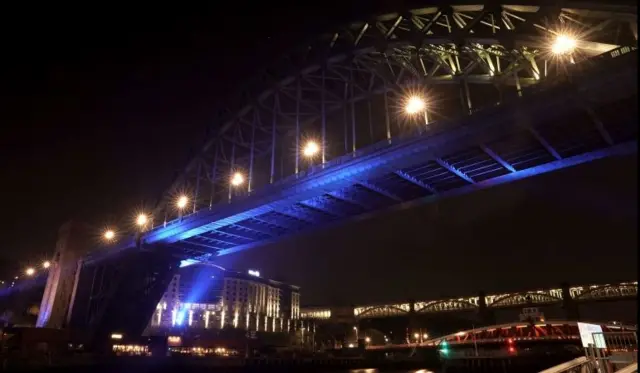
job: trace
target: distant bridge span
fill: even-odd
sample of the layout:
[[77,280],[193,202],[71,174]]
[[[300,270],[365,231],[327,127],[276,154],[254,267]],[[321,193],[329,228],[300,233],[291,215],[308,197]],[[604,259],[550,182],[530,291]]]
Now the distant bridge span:
[[[385,304],[356,306],[353,309],[353,317],[360,319],[409,315],[410,313],[423,314],[471,310],[513,308],[535,306],[543,306],[555,304],[563,304],[568,301],[580,303],[592,301],[637,299],[638,281],[611,284],[606,284],[569,287],[509,293],[484,295],[446,299]],[[301,309],[301,318],[312,320],[325,320],[332,318],[332,312],[330,308],[310,308]]]
[[[510,340],[516,343],[520,342],[553,341],[580,341],[580,335],[576,321],[556,320],[550,320],[546,322],[533,324],[522,322],[494,325],[461,331],[451,334],[414,343],[386,345],[377,345],[367,346],[367,349],[390,349],[424,347],[433,347],[441,345],[445,340],[448,345],[488,344],[493,343],[504,343]],[[617,324],[602,324],[594,322],[602,327],[603,332],[614,332],[637,331],[636,326]]]

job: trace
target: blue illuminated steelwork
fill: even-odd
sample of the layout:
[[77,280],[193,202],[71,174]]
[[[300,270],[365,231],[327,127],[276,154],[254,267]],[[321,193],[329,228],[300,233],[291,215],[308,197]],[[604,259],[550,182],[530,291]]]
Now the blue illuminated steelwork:
[[[593,123],[582,124],[580,129],[559,135],[550,133],[556,126],[572,126],[562,121],[579,115],[582,106],[575,104],[573,87],[553,86],[525,96],[528,100],[517,100],[478,112],[471,116],[448,122],[432,123],[429,131],[408,138],[385,140],[321,165],[317,165],[274,184],[255,190],[249,195],[235,197],[232,203],[218,204],[144,233],[143,241],[147,244],[163,243],[185,251],[190,261],[236,252],[279,240],[284,236],[341,223],[350,218],[392,207],[402,208],[501,184],[607,157],[638,152],[635,137],[609,144],[610,138],[602,138],[600,126]],[[580,94],[604,107],[636,93],[636,88],[628,82],[636,81],[637,69],[621,58],[616,71],[601,77],[580,81],[577,86]],[[635,113],[618,112],[622,127],[635,125]],[[636,51],[626,56],[636,62]],[[514,117],[528,120],[513,122]],[[602,90],[610,93],[603,96]]]
[[[294,49],[219,107],[202,146],[157,202],[149,216],[152,229],[118,241],[76,261],[76,256],[60,255],[58,276],[49,276],[41,309],[52,310],[38,324],[89,330],[97,341],[115,331],[130,336],[140,335],[182,259],[205,260],[371,214],[452,196],[606,157],[637,152],[637,36],[637,7],[609,4],[566,3],[570,8],[493,4],[430,6],[420,9],[407,9],[357,22],[319,36],[301,48]],[[559,32],[585,30],[576,50],[552,57],[552,42]],[[300,162],[300,146],[306,137],[322,139],[320,163]],[[406,99],[415,94],[423,96],[429,114],[407,116]],[[175,191],[187,194],[194,207],[175,210]],[[59,252],[88,252],[88,242],[72,250],[72,245],[60,245]],[[164,218],[163,224],[153,226],[153,219]],[[186,316],[174,314],[177,322]]]

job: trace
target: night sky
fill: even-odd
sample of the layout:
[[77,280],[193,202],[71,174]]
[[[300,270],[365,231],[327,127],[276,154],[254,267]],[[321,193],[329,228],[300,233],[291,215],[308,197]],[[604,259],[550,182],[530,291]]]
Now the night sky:
[[[99,227],[110,221],[131,219],[136,208],[147,206],[169,185],[175,171],[185,165],[190,148],[200,143],[213,115],[214,104],[253,71],[298,40],[360,12],[369,12],[380,4],[359,11],[356,6],[338,8],[335,2],[324,2],[319,7],[304,3],[306,10],[273,6],[273,10],[254,8],[236,2],[237,9],[226,3],[223,8],[178,8],[158,3],[143,9],[124,7],[102,8],[96,5],[83,9],[59,6],[1,10],[2,54],[0,159],[4,213],[0,215],[0,278],[12,276],[31,264],[39,263],[53,252],[58,226],[70,219],[87,221]],[[400,211],[338,228],[293,238],[280,244],[223,258],[220,263],[241,269],[258,268],[265,274],[304,286],[304,303],[341,304],[399,299],[472,294],[484,288],[487,292],[554,286],[565,280],[575,284],[637,279],[637,161],[630,157],[604,161],[407,211]]]

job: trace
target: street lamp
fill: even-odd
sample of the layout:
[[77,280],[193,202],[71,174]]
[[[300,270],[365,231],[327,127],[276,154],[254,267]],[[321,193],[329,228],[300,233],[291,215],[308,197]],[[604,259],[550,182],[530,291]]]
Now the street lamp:
[[366,344],[367,343],[370,343],[371,342],[371,338],[367,336],[365,339]]
[[575,49],[577,45],[576,39],[568,35],[564,34],[559,34],[555,38],[551,47],[551,50],[553,54],[558,56],[567,55],[571,54]]
[[115,232],[112,230],[109,229],[104,232],[103,236],[106,241],[110,241],[114,239],[115,237]]
[[50,261],[44,261],[42,265],[42,266],[44,269],[48,269],[49,268],[51,264]]
[[413,115],[421,112],[425,110],[426,108],[426,104],[423,98],[418,96],[413,95],[415,96],[410,96],[407,100],[405,107],[405,112],[410,115]]
[[136,224],[141,227],[145,226],[147,224],[148,220],[147,214],[141,213],[137,216],[136,220]]
[[407,115],[412,116],[422,113],[424,117],[425,125],[428,124],[428,120],[427,105],[425,100],[423,97],[416,95],[412,95],[407,98],[405,103],[404,110]]
[[35,269],[31,267],[30,267],[25,270],[25,274],[28,276],[33,276],[35,273]]
[[314,141],[308,141],[303,148],[303,155],[308,158],[313,158],[320,150],[320,146]]
[[178,208],[178,209],[182,210],[183,209],[187,206],[188,202],[188,197],[185,195],[181,195],[177,200],[176,204]]
[[241,172],[236,172],[232,175],[231,180],[231,185],[236,187],[241,185],[244,183],[245,179]]

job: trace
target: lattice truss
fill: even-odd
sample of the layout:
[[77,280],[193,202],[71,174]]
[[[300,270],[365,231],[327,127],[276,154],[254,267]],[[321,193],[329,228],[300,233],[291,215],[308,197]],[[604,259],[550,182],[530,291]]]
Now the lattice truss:
[[[219,112],[200,151],[161,199],[154,213],[155,220],[169,221],[177,217],[174,200],[183,192],[190,196],[190,205],[183,213],[215,208],[216,204],[229,202],[318,165],[370,145],[413,134],[422,130],[424,123],[453,118],[499,102],[506,96],[516,95],[528,86],[562,73],[565,66],[623,45],[636,46],[636,9],[603,10],[509,5],[463,5],[418,9],[380,16],[364,22],[350,24],[291,52],[272,68],[267,69],[238,95],[229,99],[230,105]],[[505,144],[475,149],[408,170],[400,170],[383,178],[325,194],[316,198],[196,237],[180,246],[195,253],[209,253],[279,236],[302,228],[447,190],[573,154],[584,149],[583,144],[573,143],[559,134],[547,133],[559,148],[552,149],[535,139],[518,139],[518,150]],[[578,39],[576,53],[556,59],[550,51],[553,39],[564,32]],[[407,96],[416,93],[427,98],[427,118],[405,115],[403,110]],[[310,139],[319,145],[319,153],[310,158],[304,156],[303,148]],[[601,135],[595,132],[596,142],[607,144],[620,140],[612,134]],[[237,171],[245,179],[241,187],[233,187],[229,181]]]
[[[460,332],[434,339],[426,343],[436,345],[445,340],[450,344],[471,344],[480,342],[484,343],[499,342],[503,343],[509,340],[513,343],[523,342],[535,340],[547,340],[580,339],[580,334],[576,322],[570,321],[566,322],[562,322],[540,323],[533,325],[526,323],[519,323],[498,325]],[[602,325],[603,332],[607,333],[614,332],[619,332],[625,330],[635,330],[630,327],[610,325]]]
[[[485,304],[489,308],[525,307],[529,305],[547,305],[560,303],[563,301],[562,288],[551,289],[489,295],[485,295]],[[623,282],[625,283],[582,286],[573,287],[569,288],[569,296],[576,301],[584,301],[614,299],[625,299],[637,297],[638,286],[637,282]],[[413,303],[413,310],[417,313],[432,313],[471,310],[479,309],[479,297],[465,297],[461,298],[439,300],[421,301]],[[361,306],[354,308],[354,316],[362,318],[401,316],[409,313],[412,305],[408,303],[396,304]]]

